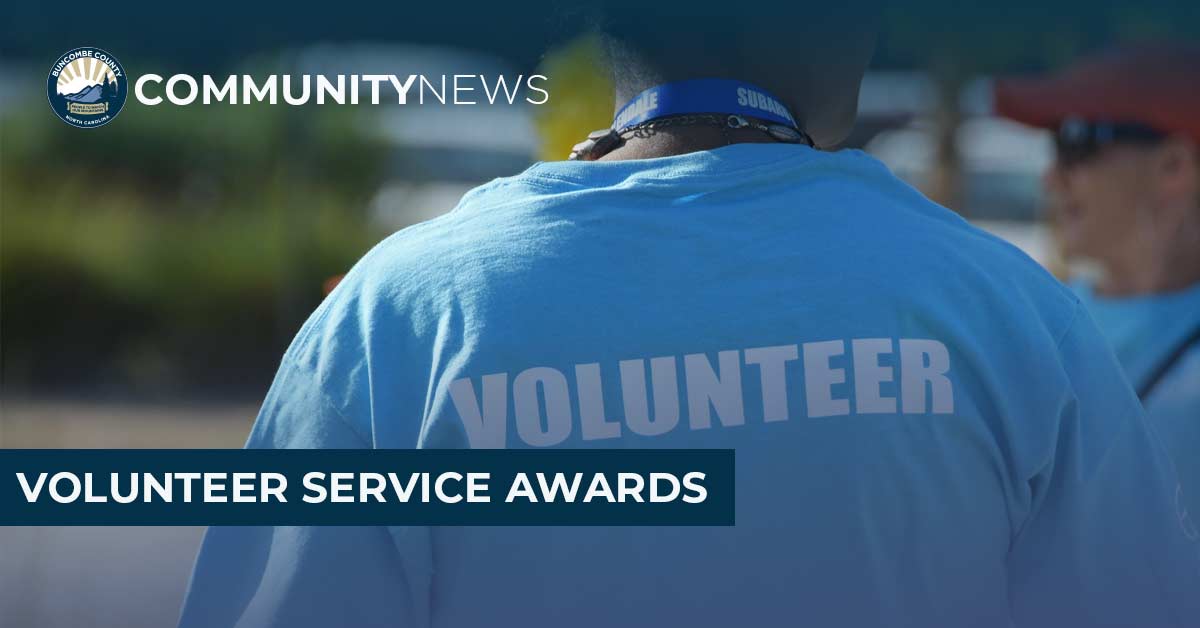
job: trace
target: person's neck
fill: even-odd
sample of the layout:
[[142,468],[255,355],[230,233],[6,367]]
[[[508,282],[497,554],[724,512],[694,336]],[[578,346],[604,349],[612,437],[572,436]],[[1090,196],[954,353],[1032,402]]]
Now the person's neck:
[[729,129],[697,126],[695,127],[664,128],[647,137],[633,137],[626,140],[616,148],[599,158],[598,161],[614,161],[657,158],[715,149],[727,145],[745,143],[780,143],[767,135],[754,129]]
[[1096,294],[1109,297],[1128,297],[1169,293],[1183,290],[1200,283],[1200,224],[1193,229],[1183,229],[1176,232],[1169,242],[1132,251],[1121,260],[1111,260],[1106,265],[1104,277],[1096,283]]

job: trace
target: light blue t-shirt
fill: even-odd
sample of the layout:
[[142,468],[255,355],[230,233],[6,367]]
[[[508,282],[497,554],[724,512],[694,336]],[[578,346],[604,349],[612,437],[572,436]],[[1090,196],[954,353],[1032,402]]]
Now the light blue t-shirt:
[[1200,330],[1200,284],[1172,293],[1130,298],[1110,298],[1097,295],[1090,284],[1078,283],[1073,286],[1100,329],[1113,346],[1118,360],[1135,390],[1148,389],[1144,403],[1150,424],[1158,433],[1172,457],[1178,470],[1187,508],[1193,518],[1200,517],[1200,342],[1195,334]]
[[247,445],[256,448],[464,448],[468,447],[735,448],[737,481],[735,527],[668,528],[560,527],[212,528],[204,541],[183,613],[182,626],[864,626],[1200,626],[1200,549],[1174,504],[1178,480],[1115,359],[1075,297],[1024,255],[922,197],[861,151],[826,153],[795,145],[746,144],[648,161],[543,163],[470,192],[450,214],[396,233],[363,258],[305,325],[287,353]]

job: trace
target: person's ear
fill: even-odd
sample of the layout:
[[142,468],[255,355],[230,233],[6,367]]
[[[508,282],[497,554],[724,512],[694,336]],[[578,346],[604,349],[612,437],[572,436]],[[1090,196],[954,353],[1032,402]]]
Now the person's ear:
[[1169,137],[1157,150],[1154,165],[1155,193],[1159,198],[1160,206],[1194,211],[1200,199],[1200,148],[1195,141],[1180,137]]

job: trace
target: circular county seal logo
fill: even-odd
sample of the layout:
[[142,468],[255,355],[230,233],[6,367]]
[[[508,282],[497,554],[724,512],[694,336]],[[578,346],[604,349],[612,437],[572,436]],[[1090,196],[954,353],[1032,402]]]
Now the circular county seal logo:
[[94,128],[108,123],[120,112],[127,99],[127,78],[123,68],[113,56],[101,49],[92,47],[80,47],[72,50],[62,55],[51,68],[47,83],[47,96],[52,109],[66,123],[79,128]]

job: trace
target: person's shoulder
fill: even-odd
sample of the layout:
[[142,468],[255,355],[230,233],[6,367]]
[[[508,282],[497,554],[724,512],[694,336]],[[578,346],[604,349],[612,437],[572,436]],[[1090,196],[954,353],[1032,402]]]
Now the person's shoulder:
[[469,190],[452,209],[441,215],[397,231],[378,244],[362,261],[368,265],[384,265],[411,261],[414,256],[420,257],[423,263],[444,255],[464,250],[474,243],[483,243],[494,239],[494,230],[529,219],[536,209],[559,201],[558,194],[561,190],[551,180],[531,174],[536,165],[515,176],[498,178]]
[[503,212],[492,211],[513,203],[526,202],[545,193],[536,180],[531,180],[525,171],[513,176],[497,178],[473,188],[466,192],[455,205],[437,216],[401,228],[383,239],[361,258],[357,265],[367,267],[405,261],[414,255],[426,258],[432,254],[439,253],[439,247],[453,247],[462,245],[463,236],[473,233],[464,229],[485,221],[503,218]]
[[960,214],[932,200],[893,173],[876,159],[858,150],[844,150],[833,154],[829,167],[845,172],[847,177],[860,183],[854,187],[855,203],[865,206],[859,211],[870,212],[876,240],[891,246],[919,272],[934,274],[949,292],[987,291],[1016,310],[1050,320],[1050,324],[1063,330],[1070,325],[1081,306],[1077,295],[1030,255],[1009,241],[970,222]]
[[[403,228],[383,239],[361,257],[315,311],[296,339],[296,349],[310,343],[318,328],[323,334],[365,317],[401,314],[415,319],[433,301],[451,299],[462,286],[455,279],[473,265],[471,260],[488,256],[503,234],[521,226],[529,217],[518,215],[552,192],[523,174],[497,179],[468,191],[456,206],[442,215]],[[515,213],[505,208],[517,208]]]

